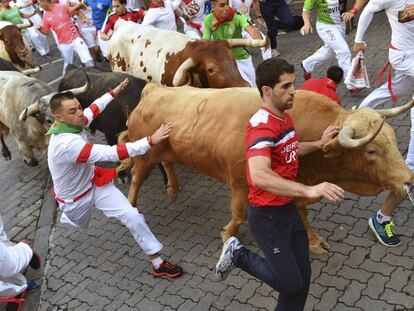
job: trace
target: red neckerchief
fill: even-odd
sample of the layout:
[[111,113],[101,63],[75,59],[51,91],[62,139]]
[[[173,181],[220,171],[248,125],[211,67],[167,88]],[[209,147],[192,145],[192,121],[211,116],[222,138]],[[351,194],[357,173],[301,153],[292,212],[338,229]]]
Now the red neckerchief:
[[216,15],[214,11],[213,12],[213,16],[215,17],[216,21],[213,25],[213,30],[216,30],[219,25],[226,22],[232,21],[234,17],[235,12],[236,14],[236,9],[232,8],[230,8],[230,11],[228,17],[222,20],[219,19]]
[[160,6],[159,6],[155,4],[151,3],[149,7],[149,9],[154,8],[164,8],[165,6],[164,5]]

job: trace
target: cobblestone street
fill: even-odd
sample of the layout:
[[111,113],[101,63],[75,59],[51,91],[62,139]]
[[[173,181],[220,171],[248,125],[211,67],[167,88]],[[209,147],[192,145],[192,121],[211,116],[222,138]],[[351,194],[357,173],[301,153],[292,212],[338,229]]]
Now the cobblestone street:
[[[39,311],[58,310],[115,310],[119,311],[138,310],[146,311],[171,310],[226,310],[233,311],[274,310],[278,294],[268,286],[236,268],[225,282],[216,281],[212,272],[221,251],[220,229],[230,220],[230,193],[228,187],[208,177],[202,176],[182,166],[175,166],[180,183],[180,192],[174,200],[168,196],[158,169],[154,169],[138,196],[138,208],[159,240],[165,245],[163,252],[169,259],[184,266],[185,274],[174,281],[152,277],[150,263],[129,232],[119,221],[106,219],[100,211],[94,211],[89,230],[78,230],[58,223],[59,213],[48,238],[43,240],[50,246],[41,285]],[[371,311],[414,310],[414,208],[408,200],[403,201],[395,216],[396,232],[401,235],[402,245],[395,248],[386,248],[379,243],[369,229],[367,220],[380,208],[384,198],[384,193],[377,197],[361,197],[348,193],[340,206],[326,203],[315,204],[310,207],[311,224],[317,233],[324,237],[331,247],[326,255],[312,255],[312,282],[306,310],[330,311],[353,310]],[[25,165],[15,147],[15,142],[9,137],[13,160],[8,162],[0,159],[0,204],[9,237],[17,241],[24,238],[35,239],[36,228],[42,228],[38,221],[41,210],[51,200],[43,200],[50,188],[46,158],[38,154],[40,165],[33,168]],[[366,62],[370,76],[380,69],[386,60],[386,47],[391,34],[385,14],[381,13],[375,17],[367,35]],[[296,66],[297,87],[303,84],[300,62],[322,44],[317,34],[304,38],[297,32],[279,36],[278,44],[281,56]],[[408,114],[404,114],[388,121],[395,129],[401,153],[405,156],[409,139],[410,119]],[[375,88],[355,95],[348,94],[342,84],[340,90],[343,106],[348,109],[357,104]],[[251,249],[258,250],[246,225],[241,225],[240,241]],[[322,76],[330,64],[326,64],[313,76]],[[119,186],[127,195],[129,184]],[[104,143],[102,135],[97,135],[96,141]],[[32,305],[26,304],[25,310],[34,311]],[[351,46],[354,31],[348,41]],[[408,98],[402,98],[399,103],[404,103]]]

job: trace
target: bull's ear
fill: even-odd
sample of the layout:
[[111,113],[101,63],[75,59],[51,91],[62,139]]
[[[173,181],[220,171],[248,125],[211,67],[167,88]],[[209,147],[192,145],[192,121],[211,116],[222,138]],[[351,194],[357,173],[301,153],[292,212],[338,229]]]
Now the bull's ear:
[[0,30],[0,39],[3,40],[4,40],[4,36],[2,30]]
[[324,157],[327,159],[330,159],[338,157],[342,154],[343,149],[340,145],[337,137],[336,137],[326,144],[324,145],[322,149],[324,153]]

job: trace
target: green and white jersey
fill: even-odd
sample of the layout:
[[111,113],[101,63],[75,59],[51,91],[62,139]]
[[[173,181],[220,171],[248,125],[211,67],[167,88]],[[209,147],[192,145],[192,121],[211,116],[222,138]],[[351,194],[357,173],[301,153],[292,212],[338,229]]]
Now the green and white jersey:
[[346,0],[305,0],[303,10],[310,12],[315,9],[317,14],[317,21],[322,23],[329,24],[342,24],[341,14],[345,12],[346,8]]

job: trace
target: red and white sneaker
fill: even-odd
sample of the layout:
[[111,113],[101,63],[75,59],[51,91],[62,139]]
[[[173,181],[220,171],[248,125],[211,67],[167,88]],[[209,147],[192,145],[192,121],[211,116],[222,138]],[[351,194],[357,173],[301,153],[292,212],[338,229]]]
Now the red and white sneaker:
[[154,277],[161,277],[163,276],[171,278],[175,278],[181,276],[183,272],[183,270],[180,266],[176,265],[173,264],[165,260],[164,260],[157,270],[153,265],[152,267],[153,271],[152,273]]

